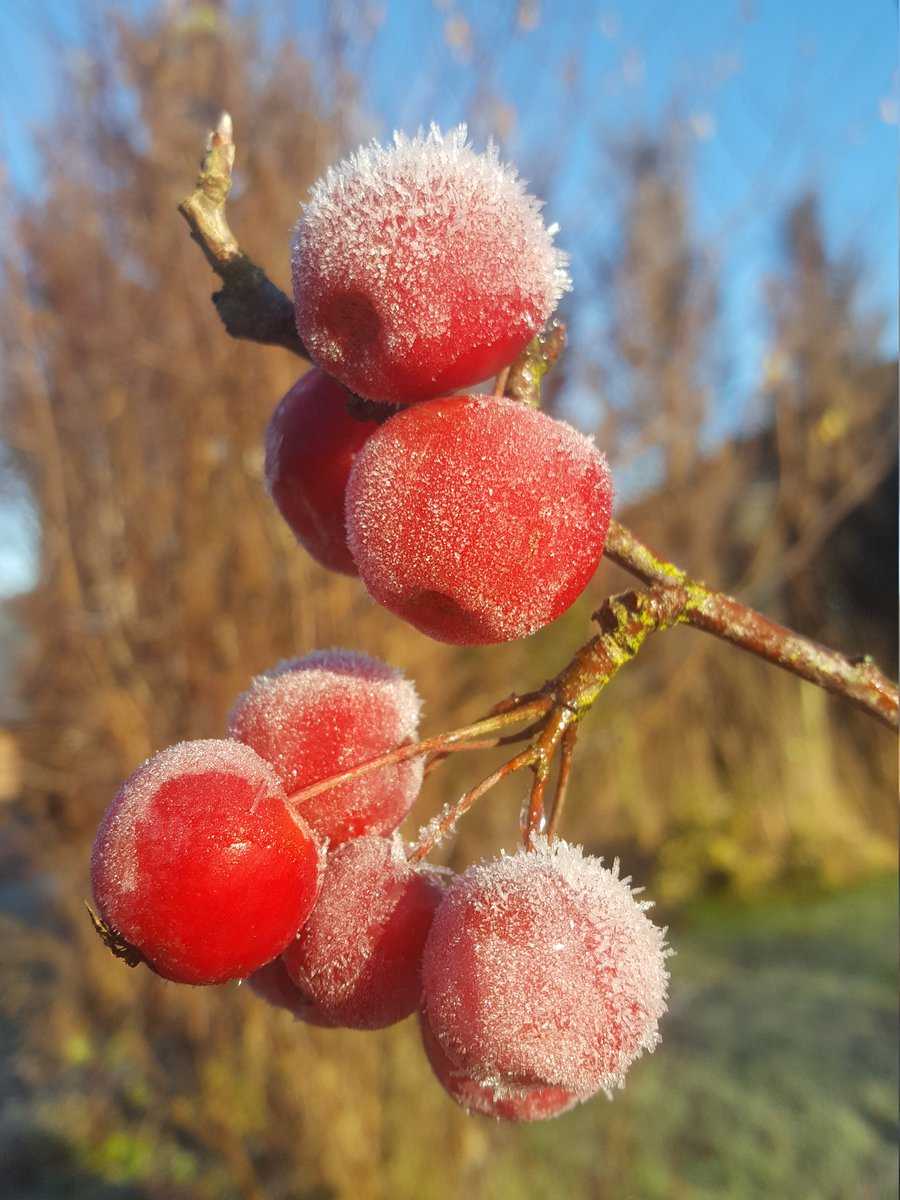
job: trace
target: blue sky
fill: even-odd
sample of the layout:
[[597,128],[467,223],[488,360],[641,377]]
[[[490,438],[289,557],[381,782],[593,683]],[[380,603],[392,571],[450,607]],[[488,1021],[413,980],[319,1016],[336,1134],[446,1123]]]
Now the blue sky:
[[[856,246],[868,266],[869,303],[886,314],[884,353],[896,353],[898,236],[896,190],[897,135],[896,6],[893,0],[865,0],[854,5],[808,0],[637,0],[592,4],[580,0],[471,2],[448,0],[362,0],[342,6],[351,15],[348,57],[361,79],[357,133],[387,135],[395,127],[410,129],[434,119],[445,126],[464,118],[476,100],[488,97],[487,115],[473,132],[480,141],[490,132],[550,200],[549,215],[564,226],[559,242],[573,253],[574,301],[602,319],[603,297],[597,292],[594,261],[615,233],[603,142],[638,123],[655,124],[674,105],[691,133],[695,160],[694,188],[698,234],[715,246],[721,275],[723,342],[730,358],[717,413],[721,430],[735,426],[753,395],[766,336],[761,282],[777,261],[777,226],[788,201],[810,185],[821,193],[827,234],[834,249]],[[28,190],[39,186],[31,134],[52,113],[63,58],[77,52],[84,31],[79,6],[64,0],[6,0],[0,6],[0,151],[15,182]],[[336,0],[284,0],[265,6],[268,37],[292,35],[313,54],[327,26],[341,25]],[[27,541],[0,518],[0,591],[21,587],[27,574]],[[149,0],[133,0],[132,10],[146,11]],[[322,74],[323,90],[334,83]]]

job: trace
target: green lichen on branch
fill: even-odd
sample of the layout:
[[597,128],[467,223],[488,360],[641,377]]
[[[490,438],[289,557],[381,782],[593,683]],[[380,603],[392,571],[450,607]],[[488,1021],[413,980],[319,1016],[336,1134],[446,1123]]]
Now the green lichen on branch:
[[502,391],[505,396],[534,408],[540,407],[542,380],[564,350],[566,342],[566,327],[560,320],[552,319],[541,333],[531,340],[509,368],[504,380]]
[[617,521],[611,521],[609,528],[604,553],[606,558],[614,562],[646,584],[680,585],[688,582],[687,573],[654,552]]
[[602,631],[578,651],[567,668],[551,684],[557,702],[569,708],[579,717],[591,707],[599,695],[621,668],[635,657],[651,633],[667,628],[685,619],[686,594],[684,589],[658,586],[645,590],[630,590],[608,598],[593,616]]
[[605,553],[607,557],[648,585],[665,587],[684,601],[680,621],[715,636],[828,691],[843,696],[888,727],[897,728],[900,709],[896,684],[881,672],[870,656],[852,658],[797,633],[732,597],[688,576],[684,571],[657,555],[624,527],[613,520],[610,526]]

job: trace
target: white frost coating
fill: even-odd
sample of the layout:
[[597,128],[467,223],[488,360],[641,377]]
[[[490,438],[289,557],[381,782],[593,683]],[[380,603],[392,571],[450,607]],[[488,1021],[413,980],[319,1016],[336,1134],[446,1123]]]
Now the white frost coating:
[[546,1119],[558,1116],[570,1109],[582,1099],[572,1095],[559,1088],[516,1087],[505,1084],[485,1085],[479,1084],[448,1059],[430,1028],[424,1015],[420,1009],[419,1024],[423,1047],[436,1078],[455,1101],[469,1113],[478,1113],[495,1119],[520,1122]]
[[[238,698],[229,717],[229,735],[246,742],[271,763],[289,796],[311,783],[342,772],[415,737],[422,705],[414,685],[398,670],[374,658],[348,649],[319,650],[299,659],[288,660],[254,679],[249,689]],[[425,765],[422,756],[373,770],[301,803],[300,811],[318,834],[339,841],[362,832],[388,833],[400,823],[418,793]]]
[[[351,1027],[376,1028],[399,1019],[414,1008],[419,992],[419,976],[414,931],[419,928],[419,952],[427,926],[421,927],[422,918],[410,913],[409,903],[412,892],[418,890],[420,907],[427,902],[429,918],[446,883],[446,873],[427,864],[413,865],[407,861],[402,840],[397,833],[388,838],[370,836],[354,839],[337,848],[329,858],[321,893],[311,917],[299,931],[297,940],[284,957],[291,977],[331,1019]],[[398,923],[412,938],[410,959],[398,961],[395,949],[384,957],[384,939],[398,936]]]
[[426,843],[430,846],[435,847],[455,833],[458,821],[455,817],[451,819],[457,804],[446,802],[438,813],[433,816],[430,820],[419,828],[416,843]]
[[205,739],[178,743],[148,758],[122,785],[114,802],[114,808],[105,826],[101,851],[107,878],[115,881],[118,892],[133,892],[137,886],[137,842],[141,822],[151,818],[149,811],[155,796],[162,787],[175,779],[214,772],[238,776],[252,785],[254,798],[263,795],[285,798],[282,786],[273,768],[249,747],[231,740]]
[[552,244],[556,227],[546,228],[541,217],[542,203],[529,194],[514,167],[500,162],[497,147],[490,142],[485,153],[477,153],[468,142],[465,124],[443,134],[435,124],[411,138],[397,131],[388,147],[373,141],[330,169],[314,185],[295,230],[292,260],[299,329],[315,359],[333,367],[344,360],[344,350],[314,313],[321,296],[339,287],[363,296],[380,328],[382,349],[399,362],[430,339],[441,339],[456,327],[461,307],[465,309],[467,325],[487,331],[489,342],[522,318],[522,297],[536,309],[528,324],[536,332],[571,285],[566,255]]
[[[613,492],[608,463],[591,438],[566,423],[508,400],[478,395],[416,404],[388,421],[368,439],[355,459],[346,492],[348,544],[364,583],[375,599],[437,637],[441,632],[421,624],[408,601],[433,592],[462,610],[474,631],[469,640],[491,642],[526,637],[556,617],[590,579],[602,552]],[[528,564],[528,582],[523,582],[522,564]]]
[[618,861],[609,869],[574,845],[537,836],[534,849],[475,865],[454,881],[435,918],[423,959],[424,1004],[428,1022],[448,1057],[483,1085],[534,1083],[561,1086],[580,1096],[621,1086],[630,1063],[659,1044],[658,1023],[665,1011],[668,982],[666,934],[645,916],[650,903],[636,900],[627,880],[619,877]]
[[319,697],[340,691],[365,697],[380,696],[389,701],[394,717],[394,731],[397,743],[413,737],[417,731],[423,705],[414,684],[398,669],[363,653],[339,648],[317,650],[299,658],[284,660],[268,671],[254,678],[249,689],[238,697],[229,718],[229,726],[247,704],[265,707],[267,718],[274,726],[289,720],[302,705],[314,704]]

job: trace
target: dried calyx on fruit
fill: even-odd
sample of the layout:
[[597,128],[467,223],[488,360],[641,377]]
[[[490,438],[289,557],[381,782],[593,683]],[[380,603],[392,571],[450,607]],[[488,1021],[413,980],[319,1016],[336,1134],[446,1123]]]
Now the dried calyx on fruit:
[[172,981],[207,985],[245,977],[275,957],[294,937],[313,907],[320,883],[321,847],[305,822],[288,805],[278,776],[251,748],[229,740],[202,740],[177,744],[149,758],[121,787],[100,824],[92,855],[92,888],[103,921],[136,950],[153,970]]

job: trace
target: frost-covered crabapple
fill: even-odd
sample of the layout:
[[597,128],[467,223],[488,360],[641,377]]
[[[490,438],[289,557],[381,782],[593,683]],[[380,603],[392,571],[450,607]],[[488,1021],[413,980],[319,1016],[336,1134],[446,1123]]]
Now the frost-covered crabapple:
[[463,644],[494,643],[528,636],[562,614],[585,588],[601,558],[611,514],[612,486],[606,460],[591,440],[564,423],[514,401],[480,396],[460,396],[423,402],[397,413],[368,439],[356,459],[346,491],[349,546],[366,587],[377,601],[438,641]]
[[[310,784],[346,770],[415,737],[421,704],[414,686],[399,671],[371,657],[348,650],[326,650],[288,661],[258,677],[234,705],[229,720],[229,735],[250,746],[274,768],[289,796]],[[314,831],[333,845],[368,833],[387,834],[397,828],[410,809],[422,784],[423,760],[418,758],[374,770],[303,801],[299,810]]]
[[314,361],[359,395],[381,401],[407,403],[438,396],[483,380],[508,364],[544,324],[569,286],[565,256],[552,244],[555,230],[544,227],[539,202],[529,195],[513,168],[500,162],[494,145],[481,155],[468,144],[465,125],[443,134],[434,126],[411,139],[397,133],[387,148],[373,142],[332,168],[314,186],[294,232],[292,263],[297,328]]
[[621,1086],[628,1067],[644,1050],[653,1050],[659,1040],[658,1022],[665,1010],[667,985],[665,931],[651,922],[615,863],[612,871],[574,845],[539,838],[534,849],[473,866],[453,881],[432,923],[423,958],[423,1012],[445,1056],[474,1081],[486,1086],[559,1087],[582,1099],[599,1090]]
[[350,392],[323,372],[314,368],[298,380],[278,404],[266,430],[265,472],[270,495],[300,543],[322,566],[351,575],[358,573],[346,543],[344,501],[347,479],[356,454],[369,435],[378,428],[379,421],[355,418],[349,411]]
[[308,826],[286,803],[285,793],[273,769],[248,747],[227,739],[183,742],[152,756],[123,784],[100,824],[92,855],[92,889],[103,921],[130,943],[158,974],[180,983],[211,984],[246,977],[280,953],[307,918],[317,896],[320,877],[320,848]]
[[578,1098],[562,1088],[534,1086],[526,1087],[494,1087],[477,1083],[449,1059],[437,1041],[421,1012],[419,1018],[420,1031],[426,1055],[436,1078],[453,1100],[468,1112],[513,1122],[528,1122],[547,1119],[561,1115],[578,1103]]
[[272,1006],[284,1009],[306,1023],[330,1028],[334,1026],[334,1022],[328,1019],[318,1008],[314,1001],[294,983],[289,975],[281,956],[262,967],[249,977],[247,982],[252,991]]
[[388,839],[368,836],[347,842],[328,855],[320,897],[311,918],[281,957],[292,980],[311,998],[319,1012],[336,1025],[364,1029],[382,1028],[407,1017],[417,1008],[421,992],[420,967],[423,944],[444,888],[442,876],[431,867],[408,863],[398,836]]

